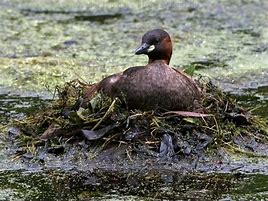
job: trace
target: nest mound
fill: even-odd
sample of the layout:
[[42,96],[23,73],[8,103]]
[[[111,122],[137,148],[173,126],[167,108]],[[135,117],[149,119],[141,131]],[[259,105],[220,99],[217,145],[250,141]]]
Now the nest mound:
[[92,147],[98,147],[102,150],[125,143],[134,152],[141,152],[159,157],[164,157],[189,156],[202,153],[212,153],[222,146],[224,146],[230,149],[251,155],[266,156],[266,153],[259,152],[259,148],[258,144],[267,144],[268,135],[267,122],[251,114],[237,104],[235,98],[223,92],[204,79],[199,79],[200,85],[205,93],[202,103],[205,109],[205,114],[175,111],[150,111],[144,112],[137,110],[128,110],[117,98],[112,99],[102,94],[97,94],[90,101],[86,107],[80,107],[78,100],[89,86],[76,80],[68,83],[56,89],[58,98],[54,100],[46,107],[22,120],[13,122],[11,126],[18,128],[19,132],[10,134],[15,134],[15,143],[20,149],[19,155],[33,151],[32,147],[46,146],[51,153],[63,152],[65,143],[71,144],[84,140]]

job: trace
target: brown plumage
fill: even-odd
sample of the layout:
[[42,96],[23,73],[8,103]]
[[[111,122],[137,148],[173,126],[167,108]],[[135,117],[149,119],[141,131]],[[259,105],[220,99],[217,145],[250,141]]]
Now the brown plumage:
[[169,110],[192,110],[195,108],[195,104],[200,98],[200,91],[196,83],[187,75],[181,71],[172,68],[168,65],[172,54],[172,45],[170,37],[167,32],[160,29],[156,29],[148,32],[142,37],[142,45],[134,52],[137,54],[147,54],[150,60],[146,66],[142,66],[132,67],[120,73],[114,74],[105,78],[97,84],[94,87],[86,96],[91,96],[94,91],[101,91],[112,97],[118,97],[122,100],[125,101],[128,107],[137,109],[148,110],[161,108]]

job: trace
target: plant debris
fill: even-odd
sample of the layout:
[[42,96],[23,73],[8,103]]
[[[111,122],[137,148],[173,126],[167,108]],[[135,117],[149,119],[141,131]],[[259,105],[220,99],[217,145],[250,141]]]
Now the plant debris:
[[[266,153],[259,152],[259,144],[267,144],[268,140],[268,135],[267,122],[264,120],[251,114],[237,104],[235,98],[221,91],[205,78],[200,78],[199,83],[204,93],[204,97],[202,103],[204,109],[203,113],[195,112],[173,111],[152,111],[128,110],[118,98],[112,99],[100,93],[97,94],[89,101],[87,106],[82,106],[80,98],[90,86],[77,80],[72,81],[56,88],[58,97],[48,106],[22,120],[17,120],[13,122],[10,130],[16,145],[20,149],[18,155],[22,155],[28,153],[35,154],[36,147],[46,147],[48,153],[63,153],[65,145],[85,141],[90,147],[99,148],[97,152],[124,144],[126,145],[126,153],[131,160],[130,152],[139,153],[156,157],[165,158],[172,158],[188,156],[204,153],[212,153],[223,147],[233,151],[252,156],[266,156]],[[15,134],[11,132],[12,130],[17,132]]]

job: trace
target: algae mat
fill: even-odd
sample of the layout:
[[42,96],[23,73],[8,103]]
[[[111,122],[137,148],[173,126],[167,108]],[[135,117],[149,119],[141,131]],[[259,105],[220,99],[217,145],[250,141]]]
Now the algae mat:
[[102,76],[117,72],[130,66],[146,64],[146,57],[133,55],[133,50],[139,45],[142,34],[155,27],[161,27],[167,30],[173,38],[174,44],[174,52],[171,64],[176,67],[192,64],[196,64],[200,73],[208,75],[217,80],[227,89],[235,91],[241,88],[255,88],[266,85],[268,62],[267,50],[268,30],[266,10],[268,6],[266,1],[254,1],[248,2],[223,0],[218,2],[204,1],[161,1],[133,2],[122,0],[117,2],[104,0],[100,2],[86,1],[81,0],[77,1],[27,1],[23,2],[14,0],[8,1],[3,0],[0,5],[2,9],[0,13],[2,30],[0,39],[1,71],[2,78],[0,82],[0,86],[14,92],[23,93],[27,91],[34,91],[38,92],[51,90],[57,84],[77,78],[90,82],[100,80]]

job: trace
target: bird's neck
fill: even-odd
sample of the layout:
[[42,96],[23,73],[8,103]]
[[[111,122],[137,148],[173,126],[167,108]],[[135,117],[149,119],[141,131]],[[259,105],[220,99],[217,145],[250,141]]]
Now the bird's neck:
[[152,63],[156,61],[164,62],[165,64],[169,65],[172,54],[172,49],[169,51],[163,52],[160,54],[156,54],[148,55],[149,59],[148,64]]

